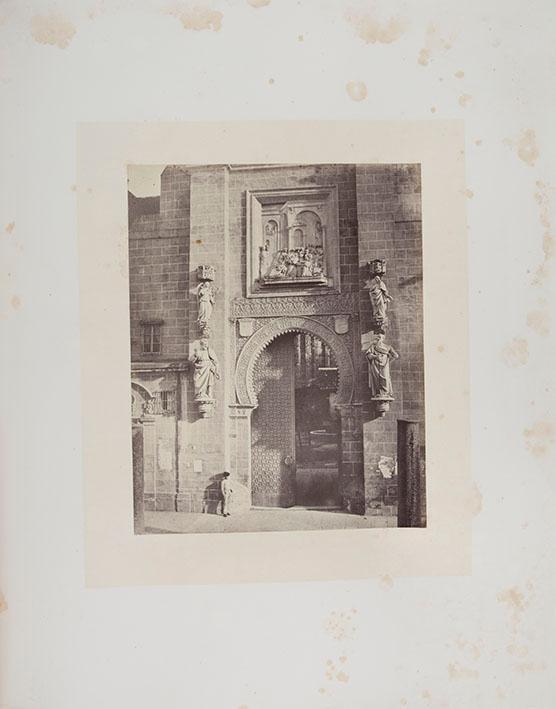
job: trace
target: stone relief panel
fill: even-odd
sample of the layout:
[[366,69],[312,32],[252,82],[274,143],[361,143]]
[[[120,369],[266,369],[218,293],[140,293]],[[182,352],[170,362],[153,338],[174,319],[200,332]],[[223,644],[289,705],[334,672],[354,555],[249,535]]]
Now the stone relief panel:
[[247,296],[260,295],[285,295],[292,292],[310,292],[314,290],[339,289],[339,240],[337,190],[335,186],[278,190],[261,190],[247,192],[247,237],[248,263]]

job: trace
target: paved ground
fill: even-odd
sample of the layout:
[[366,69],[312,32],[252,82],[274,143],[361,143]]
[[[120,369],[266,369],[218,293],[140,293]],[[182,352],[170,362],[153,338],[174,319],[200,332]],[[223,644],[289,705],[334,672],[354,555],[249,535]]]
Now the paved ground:
[[258,508],[235,514],[225,518],[220,515],[210,514],[174,512],[145,512],[145,533],[194,533],[284,531],[363,528],[396,526],[396,519],[387,517],[368,517],[337,511],[310,510],[303,508],[276,509],[272,508]]

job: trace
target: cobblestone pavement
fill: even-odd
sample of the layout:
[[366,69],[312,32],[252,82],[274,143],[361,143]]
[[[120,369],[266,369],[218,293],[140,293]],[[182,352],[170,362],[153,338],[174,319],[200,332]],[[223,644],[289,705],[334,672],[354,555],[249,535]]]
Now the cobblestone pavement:
[[326,510],[311,510],[303,508],[293,508],[283,509],[269,508],[265,509],[258,508],[235,514],[225,518],[220,515],[178,512],[145,512],[145,533],[200,533],[233,532],[284,531],[346,529],[396,526],[396,519],[391,517],[361,516],[338,511]]

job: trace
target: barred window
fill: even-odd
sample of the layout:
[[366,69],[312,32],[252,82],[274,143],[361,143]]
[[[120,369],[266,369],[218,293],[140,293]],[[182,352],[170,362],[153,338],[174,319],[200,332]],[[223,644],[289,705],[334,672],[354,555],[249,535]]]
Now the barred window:
[[170,414],[175,414],[175,401],[176,403],[175,391],[161,391],[160,394],[160,407],[161,413]]
[[142,352],[145,354],[161,354],[161,335],[162,321],[153,321],[145,322],[147,321],[141,323],[142,337]]

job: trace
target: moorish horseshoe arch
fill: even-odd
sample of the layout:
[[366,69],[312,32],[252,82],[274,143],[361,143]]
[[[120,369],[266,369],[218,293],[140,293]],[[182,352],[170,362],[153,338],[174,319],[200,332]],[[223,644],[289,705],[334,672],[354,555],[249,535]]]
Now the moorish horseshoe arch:
[[237,360],[235,381],[237,401],[242,406],[255,408],[258,404],[253,382],[253,376],[255,363],[262,352],[272,341],[287,333],[307,333],[318,337],[333,351],[338,367],[338,378],[337,405],[350,404],[354,395],[355,376],[352,357],[344,341],[332,329],[318,321],[307,317],[278,317],[259,328],[250,338],[243,347]]

